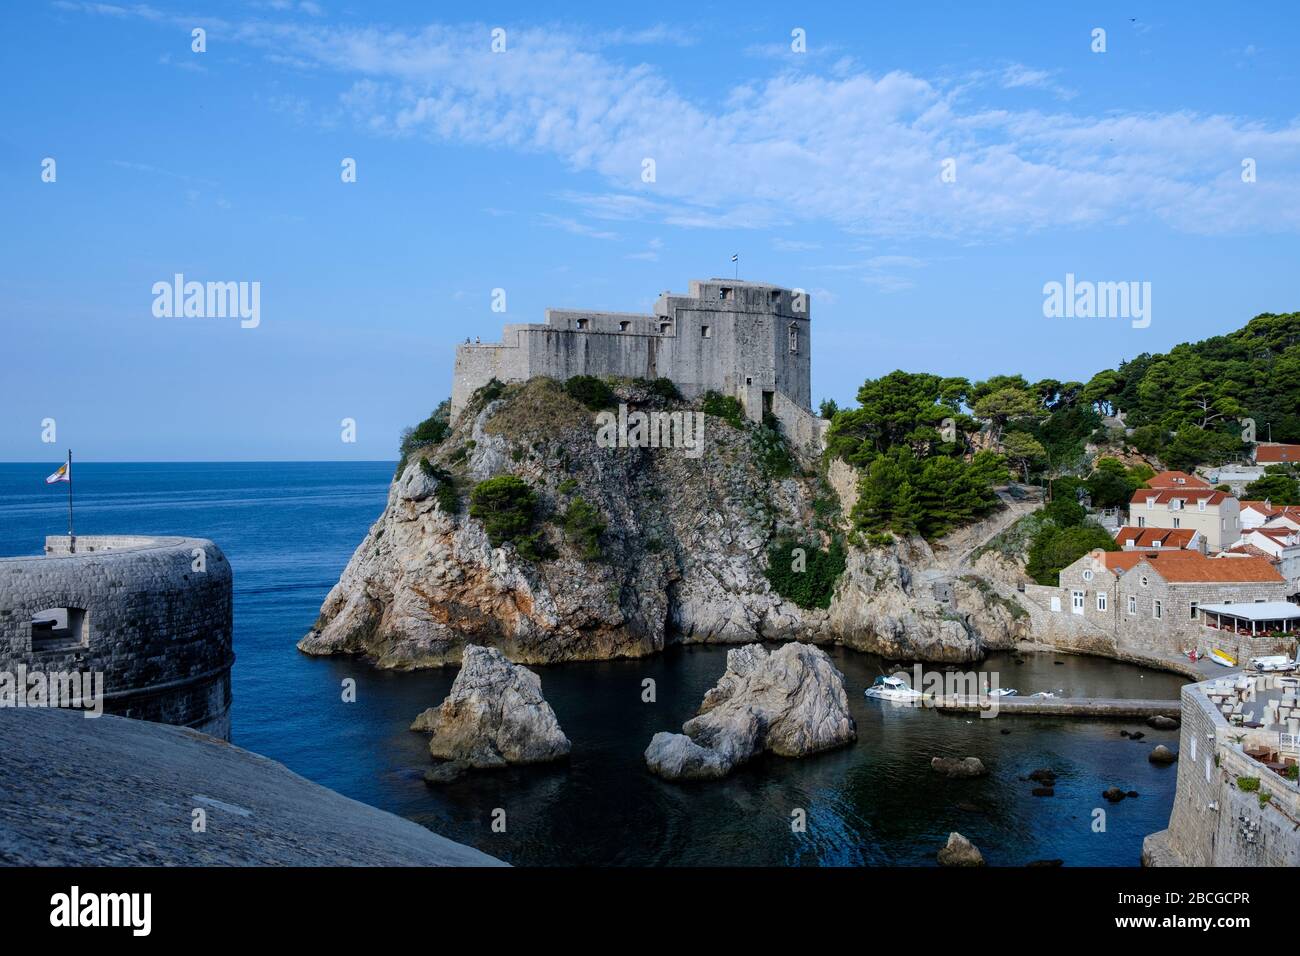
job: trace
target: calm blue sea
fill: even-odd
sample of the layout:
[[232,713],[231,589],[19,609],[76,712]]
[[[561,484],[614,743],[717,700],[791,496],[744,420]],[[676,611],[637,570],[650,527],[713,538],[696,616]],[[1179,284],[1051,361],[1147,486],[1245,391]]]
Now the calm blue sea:
[[[828,651],[847,678],[860,740],[852,747],[800,761],[762,758],[725,781],[682,786],[658,780],[645,771],[641,755],[654,731],[678,730],[725,668],[725,647],[675,648],[653,659],[539,667],[545,691],[574,747],[568,764],[479,774],[436,791],[421,781],[429,762],[425,738],[406,729],[418,712],[443,700],[454,677],[454,669],[405,674],[380,673],[359,660],[308,658],[295,648],[348,559],[382,509],[395,463],[80,463],[76,465],[77,533],[184,534],[211,538],[226,552],[235,573],[235,641],[232,729],[234,743],[273,758],[310,779],[518,864],[930,865],[951,829],[967,834],[992,864],[1019,865],[1036,859],[1063,859],[1067,865],[1137,865],[1143,835],[1166,826],[1176,770],[1150,765],[1145,756],[1156,742],[1176,746],[1176,734],[1119,723],[1010,718],[982,720],[883,707],[860,696],[883,664],[872,656],[836,649]],[[1070,695],[1174,697],[1181,683],[1177,677],[1093,659],[1033,655],[1020,662],[1000,654],[984,664],[1023,693],[1049,689]],[[66,533],[66,489],[43,484],[54,463],[0,465],[0,555],[39,554],[45,535]],[[947,781],[928,769],[932,755],[980,756],[992,772],[980,781]],[[1026,773],[1045,766],[1060,774],[1054,798],[1033,798]],[[1141,793],[1113,807],[1099,797],[1112,783]],[[340,687],[347,676],[358,680],[358,701],[344,704]],[[641,702],[642,680],[656,679],[658,702]],[[792,812],[807,812],[807,833],[791,832]],[[506,833],[491,832],[492,812],[506,810]],[[1147,731],[1140,744],[1119,736],[1123,729]],[[1104,832],[1093,824],[1097,807],[1105,810]]]

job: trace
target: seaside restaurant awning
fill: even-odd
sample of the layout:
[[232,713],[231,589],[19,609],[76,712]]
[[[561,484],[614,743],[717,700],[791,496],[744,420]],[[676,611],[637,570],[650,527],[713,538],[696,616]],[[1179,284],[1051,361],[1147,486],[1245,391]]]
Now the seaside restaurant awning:
[[1251,636],[1269,634],[1289,633],[1300,630],[1300,606],[1286,601],[1272,601],[1251,603],[1211,604],[1201,605],[1199,609],[1204,616],[1203,621],[1207,626]]

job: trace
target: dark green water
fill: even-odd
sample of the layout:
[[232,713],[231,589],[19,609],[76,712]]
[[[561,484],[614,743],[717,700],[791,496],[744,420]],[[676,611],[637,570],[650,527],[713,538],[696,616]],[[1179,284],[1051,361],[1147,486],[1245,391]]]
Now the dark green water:
[[[539,667],[545,693],[574,745],[568,764],[487,772],[435,791],[421,781],[429,762],[424,737],[405,729],[418,712],[444,699],[456,672],[384,673],[356,660],[307,658],[293,647],[383,504],[393,464],[371,463],[124,464],[79,466],[77,491],[79,532],[189,534],[213,538],[229,556],[235,575],[234,741],[348,796],[403,815],[516,864],[555,865],[928,865],[954,828],[969,837],[993,864],[1014,865],[1058,857],[1070,865],[1137,865],[1143,835],[1167,825],[1176,769],[1147,763],[1154,743],[1176,744],[1176,732],[1157,732],[1134,724],[1005,717],[990,720],[897,708],[861,697],[882,666],[876,658],[840,649],[827,650],[846,677],[860,739],[852,747],[796,761],[765,756],[721,782],[682,785],[663,782],[646,772],[641,755],[654,732],[679,729],[724,670],[726,647],[674,648],[652,659]],[[1176,697],[1180,678],[1095,659],[1030,655],[1021,666],[1002,656],[984,665],[1000,672],[1001,686],[1075,696]],[[44,535],[65,531],[67,497],[42,485],[52,466],[0,464],[0,554],[38,554]],[[928,768],[935,755],[979,756],[992,772],[978,781],[948,781]],[[1059,773],[1055,797],[1034,798],[1024,774],[1046,766]],[[1099,796],[1111,784],[1139,791],[1141,797],[1110,806]],[[340,686],[346,676],[357,680],[358,702],[342,703]],[[807,811],[807,833],[791,833],[791,811]],[[640,701],[644,678],[657,682],[657,704]],[[1105,833],[1093,833],[1091,813],[1100,806],[1107,812]],[[506,832],[491,831],[492,813],[505,809]],[[1120,737],[1121,729],[1147,731],[1140,744]]]

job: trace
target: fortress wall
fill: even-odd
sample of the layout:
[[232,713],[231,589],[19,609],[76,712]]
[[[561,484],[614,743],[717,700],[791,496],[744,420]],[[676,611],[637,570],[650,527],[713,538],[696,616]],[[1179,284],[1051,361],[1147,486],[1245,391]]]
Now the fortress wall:
[[[1246,755],[1233,738],[1244,731],[1229,724],[1204,693],[1205,682],[1183,686],[1177,788],[1168,830],[1154,836],[1164,840],[1182,866],[1300,866],[1300,790]],[[1256,793],[1238,790],[1237,777],[1259,777],[1261,791],[1271,794],[1271,800],[1261,807]]]
[[[232,662],[232,573],[227,559],[217,546],[207,539],[78,536],[73,554],[66,536],[46,539],[47,556],[0,559],[0,670],[14,672],[21,664],[31,672],[102,672],[107,713],[186,726],[229,739],[230,669]],[[80,609],[85,613],[77,638],[45,643],[33,633],[32,616],[43,611],[62,608]],[[203,555],[205,571],[196,570],[197,551]]]
[[824,447],[824,436],[831,423],[815,415],[791,401],[784,393],[778,391],[774,398],[774,414],[780,422],[784,433],[790,442],[805,453],[814,456],[820,453]]

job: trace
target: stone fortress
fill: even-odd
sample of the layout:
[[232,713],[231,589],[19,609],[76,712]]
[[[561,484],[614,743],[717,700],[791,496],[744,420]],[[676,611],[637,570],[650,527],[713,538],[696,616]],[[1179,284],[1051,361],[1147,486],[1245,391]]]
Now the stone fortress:
[[690,281],[688,295],[661,293],[651,314],[547,309],[544,324],[506,324],[501,343],[463,343],[456,350],[451,405],[453,422],[465,408],[474,392],[495,378],[505,384],[544,375],[561,381],[579,375],[672,380],[686,399],[696,399],[710,390],[739,399],[751,421],[761,421],[766,413],[775,417],[795,444],[811,450],[819,448],[827,423],[813,414],[811,406],[811,335],[809,295],[801,289],[716,278]]
[[102,673],[105,713],[188,727],[228,740],[230,733],[232,642],[232,572],[226,557],[212,541],[195,538],[127,536],[78,536],[74,541],[66,536],[47,537],[43,556],[0,558],[0,671],[16,673],[21,666],[29,673]]

